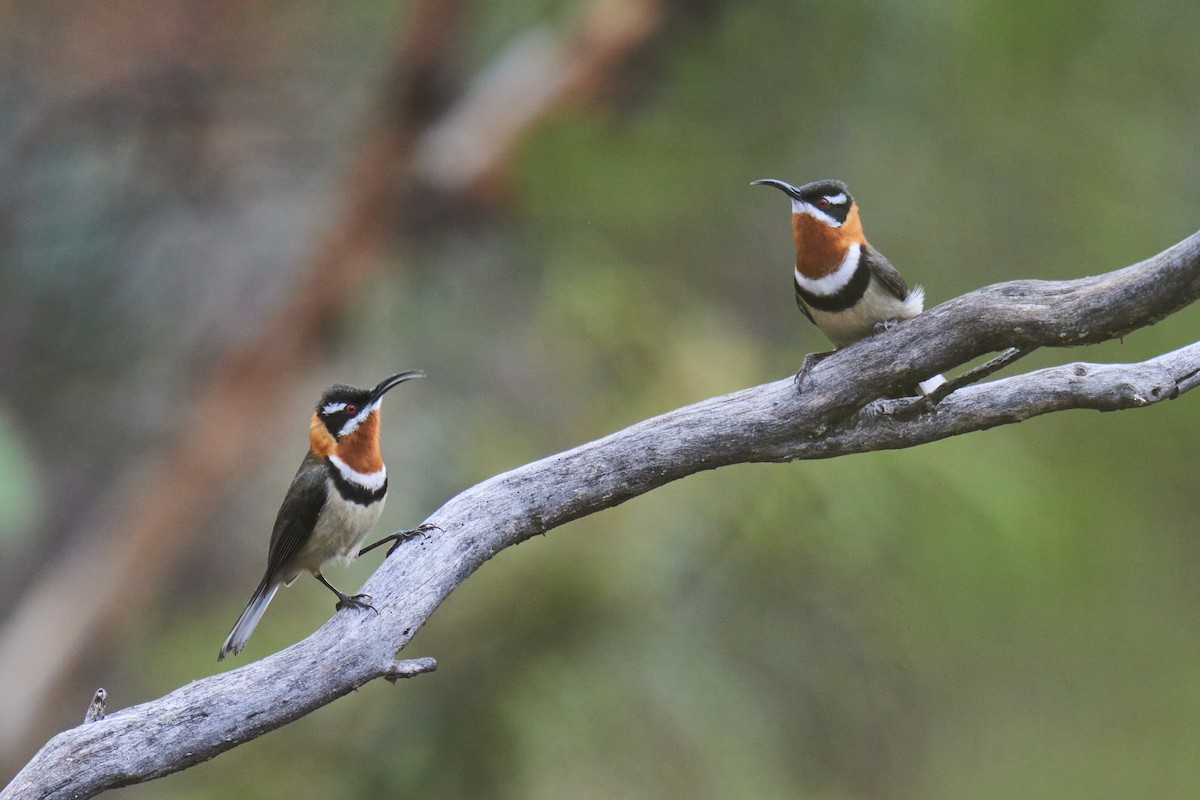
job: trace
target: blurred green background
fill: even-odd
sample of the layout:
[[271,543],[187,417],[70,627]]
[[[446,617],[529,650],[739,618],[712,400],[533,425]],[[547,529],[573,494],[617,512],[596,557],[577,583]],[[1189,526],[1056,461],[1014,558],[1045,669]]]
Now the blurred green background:
[[[244,413],[282,419],[274,444],[227,466],[239,488],[216,493],[207,519],[143,600],[127,606],[76,661],[19,744],[0,754],[4,781],[55,731],[78,723],[96,685],[120,709],[218,671],[214,653],[261,575],[272,519],[305,445],[308,406],[333,381],[370,384],[396,369],[425,368],[431,378],[390,395],[383,428],[393,488],[380,531],[411,527],[466,485],[683,404],[791,374],[805,353],[827,345],[793,307],[787,203],[750,180],[843,178],[861,204],[867,237],[936,303],[988,283],[1019,278],[1065,279],[1108,271],[1152,255],[1197,230],[1200,204],[1200,6],[1193,2],[914,0],[896,3],[518,1],[450,4],[447,56],[430,82],[434,122],[534,30],[557,35],[638,8],[652,20],[641,40],[535,119],[484,182],[456,193],[398,168],[411,200],[381,214],[392,228],[384,257],[339,319],[322,332],[320,361],[290,376],[295,396],[250,398]],[[438,672],[393,686],[381,681],[201,766],[111,796],[131,799],[460,797],[469,798],[1164,798],[1200,796],[1200,541],[1196,536],[1197,396],[1124,414],[1066,413],[919,448],[810,463],[738,466],[692,477],[501,554],[451,595],[405,653],[438,658]],[[8,615],[90,519],[138,464],[156,463],[208,371],[280,310],[344,206],[350,165],[389,101],[389,74],[415,13],[438,14],[438,3],[206,2],[0,4],[0,619]],[[332,611],[327,590],[306,578],[278,596],[239,662],[259,658],[307,635]],[[1070,360],[1137,361],[1196,340],[1197,311],[1188,309],[1119,343],[1029,357],[1021,369]],[[378,563],[374,556],[329,576],[341,588],[356,587]]]

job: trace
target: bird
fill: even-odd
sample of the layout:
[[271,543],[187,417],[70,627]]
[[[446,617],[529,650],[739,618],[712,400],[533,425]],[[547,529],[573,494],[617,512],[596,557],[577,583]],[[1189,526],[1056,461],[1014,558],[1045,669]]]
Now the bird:
[[395,540],[389,555],[403,539],[437,527],[429,525],[392,534],[366,548],[359,549],[381,515],[388,486],[387,472],[380,451],[380,404],[385,393],[402,383],[425,375],[417,369],[392,374],[368,390],[337,383],[323,392],[309,423],[309,447],[279,509],[270,541],[267,568],[260,583],[221,647],[217,661],[241,651],[279,588],[290,584],[306,570],[338,596],[336,611],[348,607],[374,610],[368,595],[347,595],[332,585],[322,574],[323,566],[337,562],[347,564],[357,556],[387,541]]
[[[923,310],[924,290],[920,285],[910,289],[898,271],[864,236],[859,209],[844,182],[830,179],[820,180],[797,187],[778,179],[759,179],[750,184],[770,186],[781,190],[791,198],[793,236],[796,247],[794,278],[795,298],[800,311],[830,339],[836,350],[916,316]],[[919,383],[918,392],[927,395],[946,382],[940,374]],[[799,384],[815,362],[835,351],[808,355],[796,377]]]

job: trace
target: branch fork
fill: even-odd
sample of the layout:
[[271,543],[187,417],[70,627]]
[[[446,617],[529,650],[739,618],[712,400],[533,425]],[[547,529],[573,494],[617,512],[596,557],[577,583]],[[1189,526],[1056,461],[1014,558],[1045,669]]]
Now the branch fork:
[[959,388],[931,405],[933,414],[888,413],[905,401],[878,400],[893,386],[910,385],[987,353],[1001,351],[1002,367],[1034,348],[1079,345],[1115,338],[1157,321],[1200,298],[1200,232],[1147,261],[1107,274],[1073,281],[1019,281],[987,287],[932,308],[884,336],[867,338],[814,365],[801,393],[786,379],[698,402],[486,480],[449,500],[432,516],[442,533],[410,539],[361,587],[375,599],[380,615],[337,614],[311,636],[280,652],[231,671],[197,680],[167,695],[63,732],[51,739],[0,794],[0,798],[88,798],[104,790],[159,777],[203,761],[310,712],[380,676],[393,681],[433,670],[433,659],[396,660],[395,656],[447,595],[499,550],[693,473],[735,463],[827,458],[858,452],[900,448],[1078,407],[1107,411],[1141,407],[1179,396],[1200,384],[1200,341],[1137,364],[1067,364]]

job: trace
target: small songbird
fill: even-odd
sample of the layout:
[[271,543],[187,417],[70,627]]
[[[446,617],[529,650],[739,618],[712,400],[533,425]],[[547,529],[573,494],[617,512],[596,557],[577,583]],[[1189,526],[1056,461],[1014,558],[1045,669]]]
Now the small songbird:
[[[791,198],[793,235],[796,247],[794,282],[796,302],[801,312],[829,338],[837,349],[922,313],[925,292],[920,286],[910,289],[896,268],[866,241],[857,205],[843,182],[835,180],[822,180],[795,187],[779,179],[754,180],[751,185],[767,185],[780,189]],[[919,383],[919,392],[927,395],[946,380],[939,375]],[[828,353],[809,356],[797,377],[801,379],[814,362]]]
[[[335,608],[371,608],[366,595],[349,596],[331,585],[322,574],[322,567],[333,562],[348,563],[360,554],[361,546],[381,515],[387,491],[387,475],[380,449],[380,405],[385,392],[410,379],[425,377],[421,371],[405,371],[388,377],[370,390],[337,384],[324,391],[312,417],[309,430],[310,448],[293,480],[278,513],[271,538],[266,573],[219,651],[218,660],[241,651],[279,587],[289,585],[303,572],[307,571],[339,597]],[[394,533],[362,551],[394,539],[397,545],[405,537],[432,528],[426,525],[416,530]]]

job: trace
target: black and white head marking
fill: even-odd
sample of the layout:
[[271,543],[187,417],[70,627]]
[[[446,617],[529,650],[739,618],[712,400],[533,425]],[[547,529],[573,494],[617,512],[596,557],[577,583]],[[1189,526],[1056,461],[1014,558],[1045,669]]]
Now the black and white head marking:
[[834,180],[823,180],[804,185],[797,190],[797,195],[792,197],[793,214],[807,214],[834,228],[841,227],[846,221],[853,201],[844,183]]
[[338,384],[326,390],[316,408],[317,414],[335,440],[351,434],[367,417],[371,412],[379,407],[380,398],[372,399],[370,390],[357,388],[342,384]]
[[369,416],[372,412],[379,409],[384,394],[399,384],[412,379],[424,377],[424,373],[417,370],[409,370],[387,377],[372,389],[362,389],[342,384],[336,384],[325,391],[317,405],[316,412],[330,434],[336,439],[340,439],[353,433]]
[[839,228],[845,223],[854,202],[845,184],[840,181],[829,179],[812,182],[799,187],[795,187],[782,181],[771,179],[764,179],[752,182],[756,185],[768,185],[782,190],[791,197],[793,214],[806,214],[833,228]]

